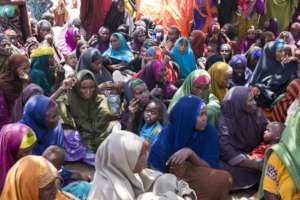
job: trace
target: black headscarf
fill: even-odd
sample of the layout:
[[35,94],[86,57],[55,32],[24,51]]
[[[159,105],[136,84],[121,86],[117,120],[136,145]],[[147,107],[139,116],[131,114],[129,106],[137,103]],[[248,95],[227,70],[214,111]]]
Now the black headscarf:
[[298,66],[298,63],[293,61],[285,64],[280,62],[276,61],[276,51],[278,48],[282,48],[284,44],[284,40],[275,40],[277,41],[267,43],[263,49],[263,53],[259,60],[249,84],[259,88],[261,93],[257,100],[259,106],[265,107],[269,107],[278,96],[282,94],[285,90],[288,84],[294,79],[295,79]]
[[118,8],[118,4],[123,3],[124,5],[124,0],[113,0],[112,3],[110,10],[107,16],[106,17],[104,24],[104,26],[109,28],[110,29],[112,33],[116,32],[119,26],[123,24],[125,24],[125,10],[122,12],[120,12]]

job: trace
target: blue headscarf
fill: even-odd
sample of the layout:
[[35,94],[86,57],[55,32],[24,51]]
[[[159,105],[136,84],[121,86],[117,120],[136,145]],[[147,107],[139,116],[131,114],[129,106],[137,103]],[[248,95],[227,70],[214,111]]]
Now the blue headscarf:
[[76,181],[78,182],[73,182],[67,185],[67,186],[63,188],[63,191],[70,193],[81,200],[87,200],[88,196],[89,193],[91,188],[91,184],[85,181]]
[[[232,85],[235,86],[240,86],[245,85],[250,78],[252,74],[251,70],[247,67],[247,58],[242,54],[239,54],[235,55],[230,59],[229,64],[233,69],[233,74]],[[240,74],[237,74],[235,70],[237,68],[237,64],[241,64],[244,69],[244,73]]]
[[26,124],[28,126],[33,129],[37,137],[37,141],[33,149],[33,154],[37,155],[41,155],[47,147],[51,145],[55,145],[63,147],[63,142],[64,134],[63,129],[60,123],[58,123],[57,127],[53,129],[49,129],[45,127],[46,114],[48,110],[48,107],[51,101],[51,98],[41,95],[38,95],[31,97],[25,105],[22,120],[21,118],[20,123]]
[[150,165],[156,169],[162,172],[166,172],[168,169],[166,165],[167,160],[176,152],[181,149],[186,147],[190,148],[202,159],[209,163],[211,167],[217,168],[219,164],[219,150],[218,135],[216,129],[212,125],[208,124],[203,131],[196,131],[195,127],[199,113],[201,107],[205,106],[205,103],[198,97],[190,95],[181,98],[178,102],[173,108],[170,114],[169,120],[170,124],[164,127],[160,133],[157,139],[153,144],[150,152],[149,161]]
[[[180,77],[181,79],[185,79],[190,73],[196,69],[196,62],[195,57],[193,51],[189,42],[185,37],[182,37],[177,40],[175,45],[171,52],[171,54],[172,56],[179,65],[180,67]],[[187,44],[187,48],[183,54],[182,55],[179,51],[179,45],[183,42]]]
[[103,53],[103,56],[107,56],[118,60],[123,61],[129,62],[134,59],[133,53],[131,51],[128,45],[126,40],[122,34],[118,33],[115,33],[111,35],[115,37],[118,39],[118,40],[120,44],[120,48],[118,49],[113,49],[111,45],[111,43],[108,50]]

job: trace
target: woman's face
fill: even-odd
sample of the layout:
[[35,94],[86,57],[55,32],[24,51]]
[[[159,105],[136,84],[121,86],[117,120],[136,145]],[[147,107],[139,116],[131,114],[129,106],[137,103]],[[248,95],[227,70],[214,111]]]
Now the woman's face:
[[51,101],[48,107],[48,110],[46,114],[45,123],[46,128],[51,129],[52,129],[56,128],[59,121],[57,108],[57,104],[53,101]]
[[39,200],[55,200],[56,194],[58,191],[58,187],[56,182],[55,179],[46,186],[44,188],[40,188],[39,191]]
[[84,44],[79,48],[80,54],[81,54],[88,48],[88,44]]
[[191,93],[196,96],[200,97],[202,99],[206,99],[208,95],[209,89],[209,84],[202,84],[195,81],[195,82],[192,83]]
[[183,43],[181,45],[180,43],[178,49],[181,54],[184,54],[187,48],[187,45]]
[[150,98],[150,93],[146,85],[145,84],[141,84],[137,86],[133,89],[134,94],[134,98],[138,99],[142,105],[143,106],[145,105],[149,102]]
[[144,113],[144,118],[145,122],[149,125],[151,125],[158,121],[159,119],[159,115],[162,113],[159,113],[159,105],[158,105],[154,102],[150,102],[146,107]]
[[16,69],[17,77],[18,75],[19,79],[24,80],[29,80],[29,76],[30,66],[29,62],[25,62],[21,64],[21,66]]
[[229,60],[230,56],[231,56],[232,50],[231,49],[227,47],[224,47],[220,49],[220,53],[222,56],[224,60]]
[[74,31],[74,39],[77,43],[81,38],[81,35],[78,29]]
[[118,39],[117,39],[113,34],[110,39],[111,44],[112,48],[116,50],[120,48],[120,43]]
[[216,34],[220,33],[220,25],[218,23],[214,23],[216,24],[213,24],[211,28],[212,32],[212,33]]
[[51,28],[49,27],[40,27],[39,32],[39,36],[43,39],[45,39],[45,37],[47,34],[51,34]]
[[250,39],[255,39],[256,34],[254,29],[249,29],[247,32],[247,38]]
[[231,67],[225,72],[224,77],[221,83],[220,87],[223,88],[229,88],[230,86],[230,84],[232,80],[233,71]]
[[149,149],[150,145],[148,141],[146,140],[145,139],[143,145],[142,150],[138,159],[134,170],[133,169],[133,173],[140,173],[146,168],[147,168],[148,164],[147,166],[148,161]]
[[138,40],[141,44],[142,43],[146,40],[146,35],[145,31],[140,31],[138,35]]
[[90,79],[85,80],[81,81],[80,86],[80,91],[82,98],[85,98],[83,99],[87,100],[91,98],[96,88],[95,88],[96,86],[95,81]]
[[281,62],[282,62],[282,61],[284,57],[284,48],[283,47],[281,48],[277,48],[275,53],[275,57],[276,61]]
[[234,74],[238,76],[243,76],[243,75],[245,72],[245,66],[242,65],[244,64],[238,63],[234,66],[236,67],[233,69]]
[[110,33],[108,29],[106,28],[102,28],[101,30],[100,28],[98,35],[99,33],[100,40],[105,42],[109,41],[109,37]]
[[177,32],[175,32],[177,31],[173,29],[169,29],[168,35],[168,39],[171,41],[174,41],[175,42],[179,36]]
[[254,96],[252,92],[249,92],[249,93],[246,103],[245,107],[245,111],[248,113],[255,113],[257,110],[256,102]]
[[100,58],[96,60],[92,63],[91,64],[91,68],[94,73],[98,73],[101,68],[102,64],[102,59]]
[[207,114],[207,110],[206,106],[204,106],[200,108],[200,110],[199,114],[197,118],[196,127],[195,125],[195,130],[199,131],[203,131],[205,128],[207,124],[207,117],[206,112]]
[[122,0],[120,1],[119,2],[117,6],[118,11],[120,12],[124,12],[125,10],[124,0],[123,2]]

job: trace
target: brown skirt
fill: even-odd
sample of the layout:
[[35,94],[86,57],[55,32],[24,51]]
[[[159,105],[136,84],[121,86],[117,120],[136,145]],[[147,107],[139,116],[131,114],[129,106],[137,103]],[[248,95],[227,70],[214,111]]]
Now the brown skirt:
[[189,185],[191,189],[195,191],[199,200],[228,200],[228,194],[231,188],[232,183],[232,179],[231,175],[227,172],[222,170],[218,170],[206,167],[201,167],[195,166],[189,163],[185,163],[183,166],[170,169],[170,173],[175,174],[178,179],[186,181]]

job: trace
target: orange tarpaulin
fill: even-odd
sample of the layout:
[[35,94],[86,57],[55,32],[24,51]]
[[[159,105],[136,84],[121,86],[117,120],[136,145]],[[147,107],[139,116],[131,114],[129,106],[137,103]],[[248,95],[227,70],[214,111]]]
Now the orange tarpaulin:
[[193,20],[193,16],[194,0],[136,0],[137,19],[139,19],[143,16],[150,16],[153,21],[157,24],[163,25],[166,31],[169,26],[174,25],[181,29],[182,36],[189,36],[192,26]]

